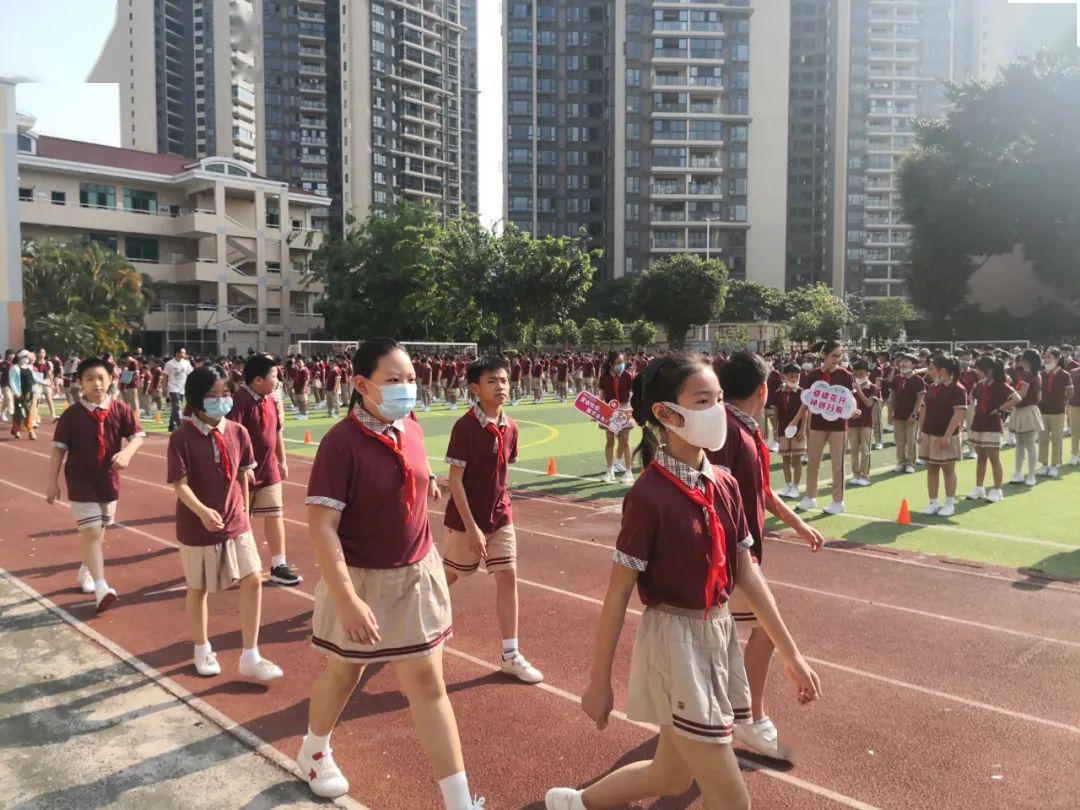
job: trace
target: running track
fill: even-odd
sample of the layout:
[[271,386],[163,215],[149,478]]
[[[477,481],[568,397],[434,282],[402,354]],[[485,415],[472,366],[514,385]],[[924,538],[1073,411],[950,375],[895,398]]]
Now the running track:
[[[781,729],[796,739],[802,755],[795,769],[772,770],[769,763],[745,755],[746,777],[756,807],[964,808],[1077,807],[1080,788],[1080,588],[1066,583],[1033,581],[1008,572],[835,544],[816,556],[788,539],[776,538],[766,551],[766,569],[788,624],[823,680],[825,697],[807,708],[798,707],[777,665],[770,683],[770,712]],[[183,613],[183,583],[175,553],[172,488],[164,486],[164,439],[152,434],[124,479],[118,516],[121,523],[107,538],[108,578],[122,599],[99,618],[90,599],[71,588],[79,554],[69,510],[41,500],[52,428],[43,425],[38,443],[0,441],[0,567],[134,663],[163,677],[165,685],[241,736],[287,767],[305,727],[308,690],[323,658],[309,646],[309,620],[317,571],[306,539],[304,490],[311,462],[293,456],[286,503],[289,556],[306,577],[300,589],[265,588],[260,649],[285,669],[286,677],[268,688],[232,679],[239,650],[235,591],[211,599],[211,633],[225,672],[210,681],[195,676]],[[447,681],[460,726],[471,785],[496,809],[542,807],[543,792],[554,784],[582,784],[611,768],[649,755],[655,731],[618,718],[601,734],[575,704],[586,683],[594,631],[618,525],[617,509],[523,496],[514,502],[518,530],[523,651],[547,676],[541,688],[508,683],[493,671],[499,637],[493,611],[493,584],[481,573],[454,587],[456,636],[445,655]],[[353,785],[352,799],[373,809],[441,807],[389,668],[367,675],[334,735],[335,756]],[[624,707],[631,642],[641,606],[635,601],[615,661],[616,708]],[[649,805],[667,810],[702,806],[693,793]],[[439,538],[442,506],[435,504],[432,519]]]

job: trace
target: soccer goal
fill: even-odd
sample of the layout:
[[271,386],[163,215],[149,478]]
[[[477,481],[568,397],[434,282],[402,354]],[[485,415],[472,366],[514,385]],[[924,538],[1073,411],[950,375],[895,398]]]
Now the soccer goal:
[[301,340],[289,346],[289,352],[292,356],[298,354],[304,357],[310,357],[318,355],[332,355],[345,354],[351,357],[359,346],[359,341],[308,340]]
[[454,357],[478,357],[478,345],[474,342],[435,342],[413,341],[400,341],[410,355],[422,357],[436,356],[443,357],[449,356]]
[[1029,340],[1018,340],[959,340],[955,341],[956,350],[958,351],[962,348],[966,348],[970,350],[981,350],[985,347],[989,347],[995,350],[1003,350],[1011,353],[1013,349],[1018,348],[1022,351],[1030,348],[1031,344]]

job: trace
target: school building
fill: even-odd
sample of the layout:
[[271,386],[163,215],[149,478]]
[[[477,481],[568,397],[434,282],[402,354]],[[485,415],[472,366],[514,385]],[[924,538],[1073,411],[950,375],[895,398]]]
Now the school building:
[[283,353],[294,341],[312,337],[324,324],[313,305],[323,292],[322,285],[305,281],[306,264],[323,239],[323,232],[313,226],[313,212],[327,208],[330,199],[259,175],[234,157],[187,158],[51,137],[34,133],[32,117],[19,115],[16,151],[19,225],[0,238],[43,241],[49,238],[65,243],[81,238],[93,240],[129,259],[133,267],[156,283],[157,300],[135,340],[151,353],[171,353],[176,345],[184,344],[192,354],[242,354],[250,350]]

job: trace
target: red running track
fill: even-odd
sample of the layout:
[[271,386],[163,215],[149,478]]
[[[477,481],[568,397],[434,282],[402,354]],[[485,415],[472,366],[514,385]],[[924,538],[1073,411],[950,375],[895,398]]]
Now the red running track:
[[[767,550],[766,569],[787,622],[824,681],[825,698],[800,709],[776,666],[769,690],[769,711],[783,732],[796,740],[802,756],[794,769],[771,770],[775,764],[745,755],[746,779],[757,807],[1007,808],[1076,806],[1080,790],[1080,589],[1066,584],[1031,581],[1006,571],[972,570],[923,558],[836,547],[815,555],[788,539],[776,538]],[[183,614],[183,582],[174,548],[173,495],[164,482],[164,440],[153,435],[124,477],[118,516],[123,525],[108,532],[108,578],[122,596],[114,609],[96,617],[91,599],[72,588],[79,553],[69,510],[46,507],[42,499],[51,430],[42,428],[39,443],[0,441],[0,567],[291,758],[305,729],[308,689],[323,660],[309,645],[309,619],[317,571],[305,534],[303,497],[310,462],[294,457],[286,498],[289,555],[307,579],[299,589],[266,588],[260,649],[287,673],[269,688],[231,679],[239,650],[235,591],[211,599],[211,633],[223,665],[223,676],[208,681],[194,674]],[[447,681],[459,723],[471,782],[493,808],[538,808],[552,784],[581,784],[623,763],[648,756],[655,732],[621,719],[598,733],[575,703],[586,682],[596,620],[606,584],[618,521],[617,509],[529,496],[516,498],[523,652],[546,673],[542,689],[508,682],[493,671],[500,641],[493,610],[493,586],[482,573],[454,586],[456,636],[445,656]],[[441,807],[389,667],[367,675],[334,735],[335,755],[353,786],[352,798],[375,809]],[[631,641],[639,616],[630,613],[615,665],[616,707],[624,706]],[[692,793],[649,805],[658,809],[701,807]]]

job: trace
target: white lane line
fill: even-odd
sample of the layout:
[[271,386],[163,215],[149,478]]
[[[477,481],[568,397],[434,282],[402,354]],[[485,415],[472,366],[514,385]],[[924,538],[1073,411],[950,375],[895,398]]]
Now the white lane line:
[[[956,525],[918,522],[912,521],[911,525],[918,528],[928,528],[948,532],[966,534],[995,539],[1000,539],[1020,543],[1060,548],[1074,551],[1080,549],[1080,545],[1063,543],[1024,536],[993,532]],[[863,520],[876,523],[894,523],[896,520],[848,512],[834,517]]]
[[[295,761],[264,740],[176,682],[109,639],[11,573],[0,567],[0,576],[27,596],[61,619],[78,632],[94,642],[173,697],[187,705],[266,760],[300,781],[304,781],[302,773]],[[333,804],[352,810],[367,810],[366,806],[347,796],[334,800]]]

